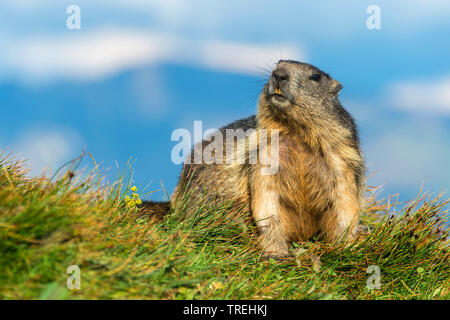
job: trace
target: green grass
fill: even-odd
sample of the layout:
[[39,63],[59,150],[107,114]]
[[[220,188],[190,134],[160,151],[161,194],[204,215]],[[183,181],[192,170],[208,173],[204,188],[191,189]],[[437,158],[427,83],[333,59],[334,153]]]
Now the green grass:
[[[113,185],[104,184],[99,173],[83,178],[73,175],[71,169],[51,180],[27,177],[21,163],[1,155],[0,163],[0,298],[5,299],[449,299],[449,256],[447,199],[442,195],[424,195],[398,209],[394,205],[377,201],[370,196],[362,219],[370,228],[369,235],[363,235],[351,246],[313,241],[293,245],[292,252],[298,256],[281,261],[261,261],[254,228],[248,213],[232,211],[227,204],[213,208],[206,204],[196,214],[182,220],[190,199],[181,200],[164,221],[156,221],[150,217],[140,215],[137,209],[127,207],[122,199],[129,193],[131,175],[120,174]],[[69,265],[78,265],[81,270],[81,290],[70,290],[66,288],[67,275],[66,270]],[[378,265],[381,273],[381,288],[372,290],[365,285],[369,275],[366,268],[371,265]]]

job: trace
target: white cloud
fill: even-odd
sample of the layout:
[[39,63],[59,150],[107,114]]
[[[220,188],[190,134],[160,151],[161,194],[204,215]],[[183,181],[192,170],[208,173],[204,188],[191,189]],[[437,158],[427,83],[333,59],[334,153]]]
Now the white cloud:
[[71,160],[81,153],[81,139],[79,134],[70,129],[46,130],[39,128],[33,128],[23,134],[14,145],[15,152],[18,152],[22,159],[27,159],[26,166],[31,168],[31,175],[35,176],[42,174],[46,171],[48,173],[55,170],[66,162]]
[[[286,39],[285,28],[305,31],[303,38],[313,37],[314,41],[328,41],[332,39],[349,39],[361,36],[365,29],[366,9],[372,2],[357,0],[348,0],[345,7],[340,2],[333,0],[317,2],[270,1],[250,0],[246,1],[174,0],[123,0],[107,1],[77,0],[75,4],[80,6],[83,18],[85,12],[89,13],[91,24],[101,25],[105,22],[116,24],[142,26],[142,16],[148,16],[145,24],[177,34],[205,35],[216,38],[233,35],[242,38],[265,30],[279,28],[281,37]],[[402,36],[432,27],[445,28],[449,17],[450,2],[446,0],[425,1],[421,0],[378,0],[376,4],[380,6],[383,32],[390,35],[396,34]],[[47,30],[52,33],[59,29],[57,14],[65,14],[64,7],[71,3],[59,2],[57,6],[53,0],[1,0],[0,11],[8,19],[19,21],[21,28],[10,28],[13,33],[25,26],[32,32],[39,22],[38,16],[46,21],[51,13]],[[273,17],[284,17],[277,22]],[[288,20],[283,19],[286,15]],[[236,25],[237,29],[232,30]]]
[[292,45],[275,46],[268,44],[255,44],[213,41],[192,40],[161,33],[118,29],[103,29],[95,31],[63,36],[38,36],[17,41],[11,40],[3,53],[3,59],[10,70],[28,79],[50,79],[57,77],[82,79],[101,78],[126,69],[143,65],[156,64],[166,62],[190,64],[212,69],[240,73],[251,73],[258,72],[258,68],[266,67],[280,58],[280,51],[284,58],[289,58],[305,60],[305,55],[303,51]]
[[409,81],[396,83],[390,86],[389,91],[390,100],[394,107],[408,111],[423,113],[450,115],[450,75],[437,80],[431,79],[427,79],[416,81]]
[[[301,19],[296,22],[300,28],[307,28],[313,25],[320,30],[321,35],[327,37],[331,34],[335,36],[348,36],[355,33],[353,21],[367,17],[366,8],[372,3],[368,1],[354,0],[347,0],[344,7],[340,2],[332,0],[306,3],[299,2],[295,3],[289,0],[269,1],[252,0],[242,1],[223,1],[197,0],[193,1],[183,0],[116,0],[111,5],[128,9],[132,8],[146,11],[150,13],[157,13],[158,22],[170,28],[182,28],[187,26],[198,25],[205,28],[213,29],[227,21],[239,20],[240,17],[251,17],[256,12],[260,20],[260,25],[270,24],[273,17],[289,10],[295,12],[304,11],[312,14],[300,15]],[[410,33],[419,28],[448,18],[450,2],[446,0],[425,1],[421,0],[378,0],[375,4],[381,7],[383,21],[388,21],[393,33]],[[315,24],[319,15],[323,21],[334,21],[334,27],[330,29],[328,23],[322,24]]]
[[39,36],[11,43],[8,51],[4,53],[6,61],[10,67],[26,76],[43,78],[58,76],[80,78],[95,78],[107,76],[123,69],[130,68],[153,61],[158,61],[172,52],[174,48],[174,44],[158,35],[126,32],[118,30],[102,30],[95,32],[72,36],[59,37]]
[[282,51],[276,46],[269,46],[271,45],[262,46],[239,43],[213,42],[202,43],[203,45],[200,63],[207,67],[231,71],[241,73],[257,73],[262,68],[272,67],[274,63],[283,58],[291,58],[297,60],[306,60],[306,55],[293,45],[284,45]]

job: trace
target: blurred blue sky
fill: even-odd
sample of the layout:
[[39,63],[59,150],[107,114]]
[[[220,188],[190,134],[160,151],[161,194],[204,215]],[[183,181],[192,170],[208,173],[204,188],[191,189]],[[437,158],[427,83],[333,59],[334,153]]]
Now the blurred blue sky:
[[[193,130],[193,120],[203,120],[203,129],[220,127],[236,119],[255,114],[258,93],[269,70],[279,58],[290,58],[314,64],[344,84],[340,97],[343,104],[354,116],[358,124],[369,170],[371,185],[384,185],[384,195],[399,193],[403,200],[414,197],[423,181],[425,190],[438,192],[450,184],[450,1],[307,1],[215,1],[143,0],[89,1],[1,0],[0,8],[0,149],[7,148],[30,160],[34,175],[50,166],[54,169],[79,154],[84,145],[111,175],[116,172],[115,161],[122,167],[131,156],[135,159],[135,183],[146,186],[152,180],[151,189],[159,189],[161,179],[169,193],[174,189],[180,168],[171,162],[170,153],[176,142],[171,142],[171,132],[178,127]],[[73,3],[81,8],[81,30],[66,29],[66,8]],[[381,8],[381,30],[368,30],[366,8],[373,3]],[[161,200],[162,193],[152,194],[152,199]]]

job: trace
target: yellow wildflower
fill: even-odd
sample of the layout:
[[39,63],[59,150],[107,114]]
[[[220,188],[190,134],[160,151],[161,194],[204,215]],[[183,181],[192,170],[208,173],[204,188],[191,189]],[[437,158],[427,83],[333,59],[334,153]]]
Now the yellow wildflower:
[[136,193],[138,187],[134,186],[130,188],[131,192],[131,198],[128,194],[124,199],[125,203],[126,203],[127,207],[134,208],[138,205],[142,204],[142,200],[140,198],[138,193]]

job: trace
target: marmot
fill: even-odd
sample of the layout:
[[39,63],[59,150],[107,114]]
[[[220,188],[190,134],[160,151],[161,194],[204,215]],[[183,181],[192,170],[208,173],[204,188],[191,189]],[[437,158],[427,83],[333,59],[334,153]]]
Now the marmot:
[[[282,258],[288,255],[290,243],[294,241],[305,241],[317,234],[329,240],[353,239],[357,231],[364,187],[365,168],[356,126],[352,117],[341,105],[337,96],[343,86],[324,72],[309,64],[290,60],[279,60],[259,97],[257,115],[234,122],[220,129],[220,133],[225,136],[228,129],[256,129],[237,142],[245,142],[246,154],[238,153],[233,163],[227,163],[225,154],[222,163],[194,163],[195,148],[185,164],[177,187],[172,197],[172,201],[187,194],[193,206],[201,205],[207,196],[209,201],[232,201],[236,204],[250,210],[260,233],[260,241],[264,257]],[[252,149],[261,152],[269,152],[273,142],[270,134],[276,128],[278,135],[278,169],[272,174],[262,174],[262,162],[249,163],[249,155]],[[165,211],[171,205],[146,202],[149,209],[156,206]],[[265,129],[269,133],[264,146],[259,132]],[[230,148],[230,142],[223,140],[223,150]],[[204,140],[200,145],[204,148],[213,142]],[[231,149],[237,151],[233,138]],[[235,160],[244,157],[245,163]],[[257,138],[251,143],[252,136]]]

